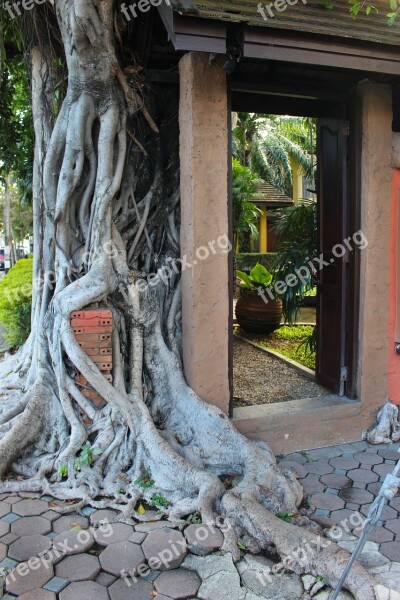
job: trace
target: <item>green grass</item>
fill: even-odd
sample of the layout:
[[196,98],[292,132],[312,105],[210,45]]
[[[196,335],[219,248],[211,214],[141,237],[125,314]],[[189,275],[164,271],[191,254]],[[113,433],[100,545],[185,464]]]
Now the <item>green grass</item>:
[[315,370],[316,366],[316,356],[315,352],[309,352],[305,345],[299,347],[302,342],[313,333],[314,326],[283,326],[268,336],[263,339],[256,339],[259,344],[303,365],[311,370]]
[[0,281],[0,322],[8,333],[3,335],[12,347],[17,347],[23,344],[29,335],[31,322],[32,275],[33,258],[20,259],[15,265]]

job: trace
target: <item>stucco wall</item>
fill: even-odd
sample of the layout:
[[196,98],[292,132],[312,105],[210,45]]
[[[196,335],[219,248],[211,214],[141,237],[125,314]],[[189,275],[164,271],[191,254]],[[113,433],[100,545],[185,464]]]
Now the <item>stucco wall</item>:
[[[202,398],[228,412],[230,395],[229,384],[229,280],[227,244],[228,237],[228,116],[226,76],[220,63],[210,63],[210,54],[189,53],[182,58],[180,64],[180,141],[182,218],[181,227],[181,252],[194,267],[185,269],[182,274],[184,371],[189,384]],[[201,258],[206,252],[199,252],[199,248],[209,248],[210,256],[206,259]]]
[[358,88],[362,106],[361,207],[361,228],[368,241],[368,246],[361,254],[360,309],[359,336],[359,379],[358,390],[364,413],[372,415],[376,409],[388,400],[388,373],[389,369],[388,350],[390,274],[389,264],[390,259],[391,207],[392,179],[392,95],[390,86],[381,84],[363,83]]

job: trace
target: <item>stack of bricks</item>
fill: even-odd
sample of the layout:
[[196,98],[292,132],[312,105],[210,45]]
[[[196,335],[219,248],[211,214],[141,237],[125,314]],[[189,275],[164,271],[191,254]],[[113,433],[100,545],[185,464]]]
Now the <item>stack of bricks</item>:
[[[97,366],[107,381],[112,382],[112,311],[103,309],[89,309],[71,313],[71,323],[76,339],[83,350]],[[81,392],[91,403],[98,411],[108,403],[90,386],[88,382],[81,374],[76,374],[75,379]],[[88,420],[86,415],[82,414],[85,422]]]

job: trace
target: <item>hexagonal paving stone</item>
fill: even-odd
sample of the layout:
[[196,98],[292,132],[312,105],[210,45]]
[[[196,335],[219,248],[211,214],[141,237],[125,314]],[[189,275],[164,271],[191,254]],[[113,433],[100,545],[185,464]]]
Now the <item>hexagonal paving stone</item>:
[[113,523],[105,527],[101,527],[93,532],[96,541],[99,545],[103,546],[107,546],[110,544],[128,540],[134,532],[133,527],[129,525],[121,523]]
[[395,449],[391,449],[390,446],[385,449],[381,450],[378,451],[378,454],[384,458],[386,460],[393,460],[397,462],[398,461],[400,457],[400,453],[396,450]]
[[314,474],[321,475],[325,475],[333,472],[333,467],[326,461],[314,461],[316,462],[307,463],[305,466],[307,469],[309,473]]
[[21,501],[21,499],[19,496],[15,495],[11,495],[5,498],[4,497],[4,502],[6,502],[8,504],[12,505],[16,503]]
[[97,583],[93,582],[83,581],[85,582],[73,583],[71,584],[61,592],[59,596],[61,600],[108,600],[109,598],[108,593],[106,588]]
[[394,542],[389,542],[381,544],[380,548],[380,552],[390,560],[394,562],[398,561],[400,556],[400,541],[392,541]]
[[10,529],[10,524],[0,519],[0,537],[1,537],[9,533]]
[[56,576],[73,581],[81,581],[94,579],[100,571],[100,566],[99,559],[95,556],[86,553],[84,554],[78,554],[74,556],[69,556],[63,559],[60,563],[56,565]]
[[375,497],[378,495],[380,490],[382,486],[382,482],[378,482],[368,484],[366,488],[369,492],[371,492],[374,496]]
[[5,559],[7,555],[7,551],[8,549],[6,544],[2,543],[0,543],[0,561],[4,560]]
[[394,499],[390,501],[389,505],[396,510],[400,512],[400,497],[398,494],[398,496],[394,498]]
[[117,512],[110,509],[102,509],[104,510],[99,510],[95,512],[90,515],[90,523],[92,524],[99,523],[104,521],[109,522],[113,522],[118,515],[118,513]]
[[327,487],[337,489],[341,489],[351,487],[352,483],[350,479],[343,475],[333,473],[331,474],[325,475],[321,477],[321,482],[323,482]]
[[347,503],[353,503],[358,505],[370,503],[374,500],[374,495],[371,493],[365,490],[354,488],[345,488],[340,491],[339,494]]
[[[397,518],[398,514],[396,510],[388,506],[384,506],[384,507],[381,514],[380,519],[384,521]],[[370,504],[366,504],[366,505],[361,506],[360,512],[366,516],[367,516],[369,510],[371,505]]]
[[152,531],[172,526],[173,524],[168,521],[151,521],[147,522],[139,523],[135,526],[135,531],[143,533],[148,533]]
[[119,579],[109,587],[109,593],[112,600],[154,600],[154,597],[152,593],[154,585],[142,579],[138,579],[135,583],[132,579],[125,580]]
[[380,465],[375,465],[372,470],[380,476],[385,476],[393,472],[393,469],[394,465],[388,464],[378,464]]
[[87,530],[80,530],[72,529],[67,532],[62,533],[53,538],[53,543],[55,548],[62,554],[66,556],[83,553],[89,550],[94,544],[94,539],[92,534]]
[[139,545],[126,541],[109,545],[99,556],[101,567],[106,571],[117,576],[121,576],[121,572],[125,571],[128,572],[135,571],[139,565],[145,562],[145,558],[142,549]]
[[23,517],[34,516],[39,516],[48,510],[48,503],[41,500],[35,499],[25,499],[13,506],[13,512]]
[[377,454],[376,453],[368,452],[362,452],[355,455],[354,458],[363,465],[374,465],[379,464],[383,462],[383,458]]
[[58,534],[62,533],[67,532],[71,529],[87,529],[89,525],[89,520],[85,517],[78,515],[70,515],[61,517],[53,524],[53,531]]
[[352,458],[338,457],[340,458],[335,458],[330,460],[328,463],[336,469],[349,470],[353,469],[358,468],[359,464],[360,463]]
[[21,563],[12,571],[6,576],[6,586],[7,592],[17,595],[21,595],[34,590],[43,586],[53,577],[54,573],[53,565],[43,562],[38,558],[35,559],[31,558],[29,562]]
[[380,478],[377,474],[369,470],[360,468],[361,469],[356,469],[348,471],[347,475],[351,480],[365,484],[375,482]]
[[20,596],[19,595],[19,600],[56,600],[56,596],[54,592],[51,592],[47,590],[41,589],[43,588],[38,588],[38,589],[31,591],[28,592]]
[[[385,542],[390,542],[394,540],[394,534],[390,531],[384,527],[380,526],[376,526],[369,534],[368,539],[369,541],[381,544]],[[361,530],[353,530],[352,533],[358,537],[361,535]]]
[[318,476],[313,474],[308,474],[305,478],[301,480],[301,484],[306,494],[306,495],[310,495],[322,492],[324,491],[324,485],[320,481]]
[[[147,561],[151,561],[151,559],[158,560],[159,565],[154,568],[161,570],[177,569],[183,561],[187,553],[187,548],[186,541],[181,532],[167,528],[162,529],[149,533],[142,545],[143,551],[146,557]],[[148,564],[153,568],[152,562]]]
[[184,533],[189,550],[196,555],[204,556],[221,548],[224,542],[224,538],[220,530],[216,528],[211,528],[204,525],[198,525],[192,524],[185,529]]
[[316,494],[311,497],[311,503],[317,508],[323,509],[331,511],[342,509],[345,505],[345,501],[341,498],[337,496],[332,494],[328,494],[320,493],[321,494]]
[[182,569],[162,573],[155,581],[155,589],[161,594],[163,594],[175,600],[178,600],[192,597],[196,595],[201,585],[201,581],[196,573]]
[[386,528],[395,534],[399,536],[400,536],[400,520],[399,518],[391,520],[387,520],[385,524],[385,528]]
[[11,532],[18,536],[39,534],[43,535],[49,533],[51,530],[51,523],[46,519],[40,516],[35,516],[33,517],[23,517],[16,521],[11,524]]
[[23,536],[10,545],[8,554],[10,558],[12,558],[20,562],[29,560],[33,556],[37,556],[42,552],[48,551],[52,545],[52,540],[46,536],[35,534],[33,535]]
[[96,582],[105,587],[109,587],[115,580],[115,576],[110,574],[103,571],[100,571],[95,580]]
[[286,460],[284,460],[279,462],[279,466],[281,469],[290,468],[294,470],[296,474],[297,478],[303,478],[307,476],[308,472],[308,471],[306,467],[294,461]]
[[[344,531],[348,532],[350,530],[355,533],[354,527],[361,531],[363,523],[365,519],[363,515],[358,512],[347,509],[340,509],[342,510],[332,511],[330,516],[335,522],[339,526],[343,527]],[[360,526],[357,524],[360,523]]]
[[0,501],[0,517],[2,517],[6,515],[10,512],[11,512],[11,505],[3,501]]

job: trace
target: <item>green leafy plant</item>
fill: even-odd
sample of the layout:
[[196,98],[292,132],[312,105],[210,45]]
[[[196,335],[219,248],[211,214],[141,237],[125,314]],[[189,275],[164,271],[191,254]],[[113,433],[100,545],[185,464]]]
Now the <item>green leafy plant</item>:
[[282,511],[276,514],[277,517],[284,521],[288,523],[291,523],[293,518],[295,515],[295,513],[290,513]]
[[58,469],[58,473],[60,477],[64,477],[63,478],[68,476],[68,466],[66,465],[60,465]]
[[238,160],[234,158],[232,170],[232,190],[233,212],[233,231],[234,247],[245,245],[249,239],[258,239],[258,224],[261,212],[251,200],[257,196],[259,180],[255,174],[247,167],[242,165]]
[[238,546],[240,550],[245,551],[247,551],[247,546],[245,542],[239,539],[237,542],[237,546]]
[[23,344],[30,334],[31,318],[32,282],[32,274],[33,258],[19,260],[0,282],[0,322],[6,330],[5,338],[12,347],[18,347]]
[[202,524],[202,520],[201,516],[199,512],[196,512],[191,514],[186,518],[187,522],[194,524]]
[[151,488],[154,484],[155,482],[152,478],[151,472],[150,468],[148,468],[144,470],[142,477],[136,480],[135,483],[136,486],[144,490]]
[[[283,307],[283,313],[286,323],[295,324],[301,304],[306,296],[316,285],[314,274],[309,266],[308,261],[316,256],[318,251],[317,234],[317,205],[315,201],[303,199],[295,206],[285,209],[277,224],[277,233],[279,248],[274,273],[273,283],[284,282],[291,278],[292,284],[287,286],[282,295]],[[296,275],[299,271],[303,274],[301,278]]]
[[249,275],[239,270],[236,270],[236,276],[240,279],[242,288],[253,291],[258,289],[260,286],[264,289],[268,288],[272,282],[273,276],[264,266],[259,263],[257,263],[251,270]]
[[156,493],[152,495],[151,499],[147,502],[148,506],[153,507],[155,507],[159,510],[156,512],[160,513],[165,512],[161,509],[165,509],[169,507],[169,503],[167,499],[162,495],[164,494]]
[[86,442],[81,448],[81,452],[78,459],[80,467],[83,465],[90,466],[93,464],[95,457],[102,453],[101,449],[95,446],[91,446],[89,442]]

